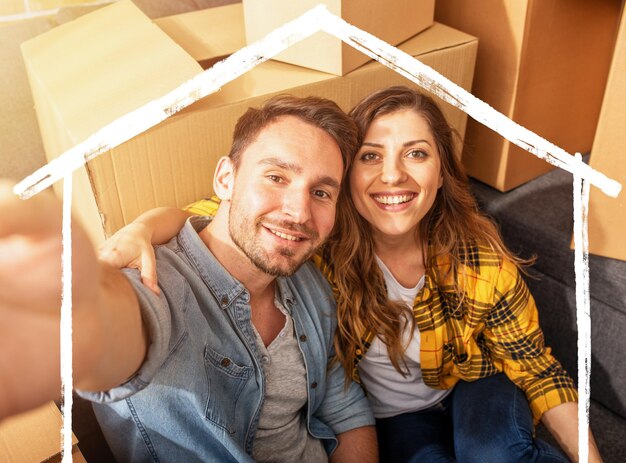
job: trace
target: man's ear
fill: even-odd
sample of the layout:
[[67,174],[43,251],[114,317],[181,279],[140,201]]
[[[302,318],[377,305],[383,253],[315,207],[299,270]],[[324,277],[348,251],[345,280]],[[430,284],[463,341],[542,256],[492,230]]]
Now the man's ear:
[[216,195],[223,201],[230,200],[232,195],[232,191],[234,186],[235,174],[235,169],[232,160],[228,157],[221,157],[218,162],[213,181],[213,187]]

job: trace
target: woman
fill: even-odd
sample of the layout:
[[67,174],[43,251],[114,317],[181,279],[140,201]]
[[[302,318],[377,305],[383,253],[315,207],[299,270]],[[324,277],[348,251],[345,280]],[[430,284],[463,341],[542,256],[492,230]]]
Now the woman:
[[[392,87],[378,91],[361,101],[350,113],[360,130],[360,146],[342,190],[335,232],[315,261],[333,286],[337,300],[338,328],[335,341],[338,361],[366,388],[376,419],[382,461],[531,461],[560,462],[568,460],[552,447],[533,438],[533,421],[542,420],[571,459],[577,460],[577,395],[572,381],[544,345],[535,305],[519,273],[522,262],[507,250],[492,223],[479,213],[454,150],[453,132],[434,100],[405,87]],[[155,225],[164,221],[163,216],[153,212],[142,219],[148,226],[148,235],[141,224],[144,275],[154,273],[146,240],[156,228],[152,242],[166,241],[181,226],[180,220],[167,219],[167,226]],[[139,255],[126,244],[138,239],[132,229],[118,236],[106,249],[122,248],[124,256]],[[191,211],[211,213],[213,202],[197,203]],[[592,436],[589,461],[601,461]],[[132,259],[111,259],[113,264],[126,264]]]

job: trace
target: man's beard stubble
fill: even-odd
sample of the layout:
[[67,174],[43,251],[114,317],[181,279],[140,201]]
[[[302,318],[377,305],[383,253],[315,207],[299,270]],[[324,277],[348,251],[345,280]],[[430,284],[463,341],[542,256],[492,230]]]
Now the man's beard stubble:
[[[288,264],[273,263],[265,248],[257,242],[258,231],[262,222],[269,223],[285,230],[295,231],[306,234],[310,242],[314,243],[319,241],[319,234],[305,226],[285,221],[278,223],[267,220],[263,215],[252,222],[248,219],[244,219],[236,223],[235,217],[245,217],[245,214],[238,214],[235,200],[231,202],[229,214],[229,233],[233,242],[248,258],[258,269],[273,277],[287,277],[293,275],[301,265],[313,256],[321,246],[321,242],[314,246],[301,258],[296,261],[291,260],[295,255],[294,251],[286,247],[280,247],[276,249],[279,255],[288,260]],[[252,230],[251,236],[246,236],[246,230]]]

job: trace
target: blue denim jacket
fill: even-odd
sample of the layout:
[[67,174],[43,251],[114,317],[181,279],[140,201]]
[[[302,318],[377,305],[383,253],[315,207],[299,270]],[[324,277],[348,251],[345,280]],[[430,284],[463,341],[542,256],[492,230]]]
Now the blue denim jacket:
[[[144,321],[148,328],[150,343],[145,361],[136,374],[125,383],[109,391],[96,393],[80,392],[82,396],[94,401],[94,410],[107,440],[119,462],[196,462],[251,462],[252,447],[264,396],[264,381],[261,358],[252,328],[248,293],[244,286],[232,277],[213,256],[196,233],[208,224],[209,218],[195,217],[189,220],[178,236],[167,244],[156,248],[158,277],[161,293],[158,298],[140,283],[138,271],[126,270],[139,298]],[[329,285],[314,265],[308,261],[291,278],[278,278],[279,297],[293,318],[297,337],[305,362],[308,384],[308,401],[306,416],[309,432],[322,440],[329,455],[337,445],[335,434],[375,423],[370,408],[359,386],[353,383],[344,389],[344,371],[337,363],[329,370],[326,366],[334,351],[332,341],[336,323],[335,305]]]

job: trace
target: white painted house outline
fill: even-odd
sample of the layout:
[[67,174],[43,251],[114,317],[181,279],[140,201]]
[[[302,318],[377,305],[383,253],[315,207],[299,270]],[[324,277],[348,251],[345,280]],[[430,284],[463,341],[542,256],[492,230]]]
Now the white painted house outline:
[[296,19],[275,30],[262,39],[242,49],[163,96],[117,119],[21,181],[13,189],[23,200],[33,196],[60,179],[64,179],[63,206],[63,289],[61,313],[61,371],[64,398],[63,463],[72,460],[71,421],[72,392],[71,281],[71,219],[72,173],[87,162],[149,129],[186,107],[218,90],[224,85],[296,43],[321,30],[340,39],[466,113],[513,143],[549,163],[574,174],[574,229],[578,339],[579,415],[579,457],[581,462],[588,461],[588,434],[591,348],[589,281],[587,230],[587,215],[590,184],[595,185],[609,196],[617,197],[622,185],[583,163],[580,153],[573,157],[562,149],[516,123],[415,58],[355,27],[329,12],[324,5],[319,5]]

